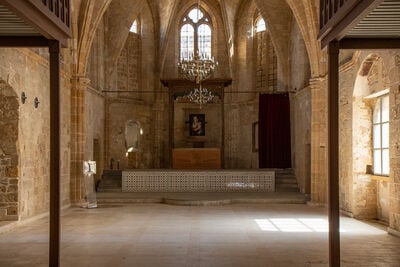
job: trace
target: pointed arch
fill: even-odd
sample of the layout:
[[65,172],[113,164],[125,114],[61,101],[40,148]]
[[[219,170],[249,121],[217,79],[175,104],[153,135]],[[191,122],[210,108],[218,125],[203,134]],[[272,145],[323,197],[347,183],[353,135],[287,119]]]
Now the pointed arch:
[[112,0],[86,0],[88,1],[83,1],[79,10],[79,16],[77,19],[77,33],[78,31],[77,42],[78,45],[77,50],[77,60],[75,72],[77,76],[85,76],[86,72],[86,67],[90,53],[91,46],[96,33],[98,27],[102,19],[105,12],[108,8]]
[[303,36],[306,46],[309,58],[311,70],[312,77],[317,77],[322,76],[326,74],[326,67],[323,67],[321,61],[324,52],[321,51],[320,44],[318,40],[319,27],[318,10],[319,12],[318,5],[314,4],[318,1],[306,0],[285,0],[291,9]]

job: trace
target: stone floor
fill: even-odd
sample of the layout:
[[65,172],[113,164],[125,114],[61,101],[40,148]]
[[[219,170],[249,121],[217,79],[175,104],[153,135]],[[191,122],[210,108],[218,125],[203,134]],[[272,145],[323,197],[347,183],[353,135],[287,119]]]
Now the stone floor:
[[[328,243],[326,209],[299,204],[236,204],[217,206],[177,206],[161,204],[115,204],[101,204],[97,209],[70,208],[62,215],[62,233],[61,266],[110,266],[114,267],[121,266],[247,266],[328,266]],[[387,234],[382,226],[341,217],[342,266],[400,266],[400,238]],[[48,236],[48,226],[47,219],[40,219],[25,225],[19,226],[10,231],[0,234],[0,266],[47,266]]]

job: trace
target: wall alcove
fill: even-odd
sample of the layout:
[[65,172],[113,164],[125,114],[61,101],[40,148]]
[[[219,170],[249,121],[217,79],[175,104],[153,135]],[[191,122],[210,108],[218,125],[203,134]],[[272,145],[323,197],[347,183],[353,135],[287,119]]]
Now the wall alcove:
[[[162,84],[169,89],[169,146],[172,160],[171,167],[176,169],[215,169],[224,166],[224,102],[224,89],[231,84],[232,79],[210,79],[202,82],[202,86],[212,92],[214,98],[211,102],[201,106],[188,100],[186,96],[194,89],[199,87],[196,83],[185,79],[170,79],[168,80],[161,80]],[[200,120],[203,128],[198,134],[194,133],[190,126],[193,124],[193,120]],[[178,161],[182,163],[177,164]]]

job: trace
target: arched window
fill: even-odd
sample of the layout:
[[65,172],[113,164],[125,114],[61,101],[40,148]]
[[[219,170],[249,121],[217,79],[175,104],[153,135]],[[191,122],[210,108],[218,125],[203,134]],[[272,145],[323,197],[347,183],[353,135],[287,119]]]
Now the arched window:
[[373,159],[374,163],[373,167],[375,175],[389,175],[389,95],[385,95],[377,99],[373,112]]
[[186,13],[182,19],[181,23],[180,32],[180,59],[187,59],[197,52],[205,57],[211,57],[212,43],[212,26],[210,22],[211,21],[209,15],[199,8],[196,7],[191,9]]
[[138,33],[138,24],[137,19],[135,19],[130,29],[130,32],[134,33]]
[[255,31],[258,32],[266,31],[266,24],[263,18],[261,17],[260,17],[256,20]]
[[272,40],[264,20],[260,15],[254,20],[254,27],[255,35],[254,33],[255,57],[255,70],[256,90],[268,92],[273,92],[277,90],[277,57],[273,45]]

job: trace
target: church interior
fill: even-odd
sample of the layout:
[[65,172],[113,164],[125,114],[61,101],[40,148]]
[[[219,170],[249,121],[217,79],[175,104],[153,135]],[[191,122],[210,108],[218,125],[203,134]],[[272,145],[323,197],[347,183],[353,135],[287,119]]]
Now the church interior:
[[[395,0],[321,0],[31,0],[23,1],[1,0],[0,8],[0,266],[225,266],[341,266],[400,266],[400,225],[400,38],[400,3]],[[329,228],[335,220],[340,226]],[[338,27],[344,27],[345,33],[339,33]]]

